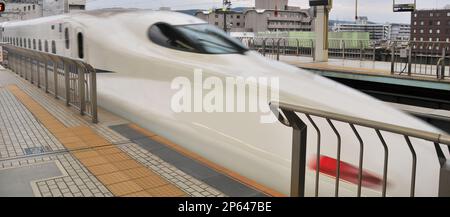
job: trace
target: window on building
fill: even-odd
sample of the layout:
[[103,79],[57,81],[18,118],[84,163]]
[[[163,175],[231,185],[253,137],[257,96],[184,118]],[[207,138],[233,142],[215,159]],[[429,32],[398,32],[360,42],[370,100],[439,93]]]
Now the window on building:
[[32,5],[33,10],[35,10],[35,5]]
[[32,10],[31,9],[31,5],[28,6],[28,11]]
[[417,13],[416,14],[415,12],[414,17],[417,17]]
[[31,43],[31,39],[28,39],[28,47],[30,50],[32,46]]
[[42,51],[42,42],[40,38],[38,41],[38,50],[41,51]]
[[238,22],[237,21],[236,26],[240,26],[240,23]]
[[237,15],[237,19],[240,19],[240,15]]
[[432,34],[433,32],[432,28],[431,30],[430,28],[429,33]]
[[51,47],[52,45],[52,53],[55,54],[56,54],[56,43],[53,39],[52,43]]
[[421,25],[423,26],[424,25],[424,21],[421,21],[420,24]]
[[414,21],[414,25],[417,25],[417,23],[418,22]]
[[219,18],[219,15],[217,14],[216,13],[215,18]]
[[422,29],[421,28],[420,33],[424,33],[424,30]]
[[430,13],[430,17],[433,17],[435,15],[432,13]]
[[70,49],[70,42],[69,33],[69,29],[67,28],[65,28],[65,43],[66,49]]
[[218,26],[220,24],[217,22],[215,22],[215,25]]
[[33,50],[36,50],[36,39],[33,39]]
[[429,25],[432,26],[433,25],[433,21],[429,21]]
[[450,12],[448,12],[447,15],[448,16],[450,17]]
[[437,21],[437,25],[440,25],[442,23],[439,21]]
[[77,35],[78,52],[78,57],[81,59],[85,58],[84,57],[84,40],[83,35],[80,31]]
[[440,34],[440,30],[439,28],[436,32],[436,33]]
[[26,7],[25,5],[23,10],[26,11]]

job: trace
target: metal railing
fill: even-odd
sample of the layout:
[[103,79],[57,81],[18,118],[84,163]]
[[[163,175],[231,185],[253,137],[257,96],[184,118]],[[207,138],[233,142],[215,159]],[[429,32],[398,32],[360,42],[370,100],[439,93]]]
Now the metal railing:
[[346,59],[350,60],[371,61],[375,61],[376,55],[376,47],[369,47],[369,41],[365,40],[329,40],[329,49],[328,53],[330,58],[333,58],[346,60]]
[[[383,166],[383,174],[381,196],[385,197],[387,193],[388,167],[389,153],[390,145],[383,135],[388,133],[397,135],[403,137],[409,148],[412,158],[411,167],[410,196],[415,196],[415,190],[417,163],[417,154],[414,147],[412,138],[419,139],[433,143],[435,147],[440,166],[440,175],[439,196],[450,197],[450,160],[447,160],[440,145],[447,145],[450,153],[450,136],[438,134],[420,130],[379,122],[364,119],[346,115],[303,106],[294,105],[280,102],[282,103],[270,103],[271,109],[282,124],[293,129],[292,152],[291,191],[291,196],[305,196],[306,168],[306,150],[313,144],[307,144],[308,123],[312,125],[317,134],[317,158],[315,176],[315,196],[319,196],[319,177],[320,171],[321,141],[324,137],[323,130],[317,123],[317,118],[325,120],[331,129],[333,136],[337,138],[337,148],[336,157],[337,161],[335,179],[335,197],[339,196],[340,175],[341,163],[341,153],[343,137],[337,127],[336,123],[342,123],[348,126],[350,130],[359,143],[360,149],[358,154],[359,164],[358,168],[357,197],[361,196],[362,188],[364,163],[364,150],[366,143],[362,135],[358,132],[357,127],[363,127],[369,129],[377,135],[374,138],[378,137],[384,151]],[[297,113],[302,113],[305,117],[302,119]]]
[[[270,38],[237,38],[250,49],[254,50],[271,59],[280,60],[280,56],[297,56],[310,57],[314,58],[314,54],[315,40],[311,39],[304,39],[284,37],[278,37]],[[365,40],[329,40],[329,56],[333,58],[344,59],[367,61],[375,61],[376,53],[376,49],[369,46],[369,41]]]
[[395,74],[412,76],[416,75],[436,77],[438,79],[445,79],[450,78],[450,43],[446,42],[433,42],[413,41],[408,42],[393,42],[390,47],[391,65],[391,73]]
[[283,38],[277,37],[279,38],[238,38],[242,43],[252,50],[257,51],[266,57],[276,60],[280,60],[280,55],[289,56],[297,56],[314,57],[314,40],[307,39],[289,38]]
[[96,72],[94,68],[88,64],[80,60],[70,58],[42,52],[18,47],[7,44],[0,44],[4,49],[7,59],[6,66],[18,75],[38,87],[55,96],[56,99],[60,99],[65,101],[67,106],[72,106],[79,110],[82,115],[87,115],[91,117],[93,123],[98,123],[97,105]]

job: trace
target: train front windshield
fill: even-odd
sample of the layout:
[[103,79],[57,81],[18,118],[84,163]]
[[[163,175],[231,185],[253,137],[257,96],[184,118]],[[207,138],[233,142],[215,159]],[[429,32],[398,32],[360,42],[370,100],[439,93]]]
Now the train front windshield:
[[241,54],[247,51],[247,48],[237,40],[232,38],[217,28],[208,24],[198,24],[174,26],[164,23],[158,23],[149,28],[149,38],[155,43],[165,47],[190,52],[210,54],[233,54],[237,53]]

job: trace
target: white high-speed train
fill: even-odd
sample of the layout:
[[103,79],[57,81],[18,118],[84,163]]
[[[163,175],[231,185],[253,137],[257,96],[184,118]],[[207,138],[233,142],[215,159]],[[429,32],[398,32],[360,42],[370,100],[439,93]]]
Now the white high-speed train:
[[[171,99],[177,91],[171,88],[172,81],[177,77],[186,77],[193,80],[194,69],[202,69],[204,78],[214,76],[223,79],[227,77],[279,77],[280,101],[332,111],[342,112],[349,115],[434,132],[439,130],[417,119],[362,93],[322,77],[286,64],[266,59],[256,52],[248,51],[245,47],[216,28],[195,17],[174,12],[122,9],[104,9],[16,22],[3,23],[2,40],[14,45],[84,60],[97,69],[98,101],[99,105],[140,125],[230,170],[284,194],[289,195],[292,130],[277,122],[266,124],[259,123],[262,112],[212,112],[174,112],[171,106]],[[411,154],[403,137],[384,133],[389,149],[388,188],[386,193],[390,196],[409,196],[411,169]],[[413,139],[418,158],[416,196],[436,196],[438,191],[439,165],[433,144]],[[364,170],[373,175],[374,180],[382,177],[384,150],[374,130],[357,127],[365,141]],[[352,165],[358,165],[359,142],[347,124],[335,123],[342,135],[342,161]],[[336,137],[326,121],[319,118],[315,119],[322,130],[322,156],[336,156]],[[320,179],[320,196],[334,196],[334,179],[325,174]],[[312,126],[309,126],[308,147],[308,161],[314,160],[316,139]],[[339,195],[355,196],[356,184],[342,180]],[[307,195],[314,195],[314,170],[307,171]],[[379,195],[380,185],[375,181],[375,186],[364,186],[363,195],[370,196]]]

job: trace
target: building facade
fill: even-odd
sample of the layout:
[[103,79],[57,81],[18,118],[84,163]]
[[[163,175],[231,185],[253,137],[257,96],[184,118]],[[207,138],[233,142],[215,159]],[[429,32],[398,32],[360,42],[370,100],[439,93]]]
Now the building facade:
[[411,32],[411,25],[407,24],[395,23],[390,23],[392,24],[388,24],[389,31],[388,40],[395,41],[408,41],[410,40]]
[[312,11],[308,9],[302,9],[298,7],[294,7],[288,6],[288,0],[255,0],[256,8],[246,8],[239,11],[235,10],[232,10],[225,13],[221,10],[203,11],[199,11],[194,15],[224,30],[224,16],[226,16],[226,26],[227,31],[236,32],[257,32],[280,31],[313,31],[314,29]]
[[411,33],[411,39],[414,41],[440,42],[450,42],[450,9],[442,9],[440,10],[419,10],[412,13],[411,24],[412,24]]
[[333,28],[334,33],[335,32],[366,32],[370,33],[370,40],[377,41],[387,40],[389,37],[389,27],[388,25],[380,24],[336,24]]
[[0,22],[10,21],[17,20],[23,20],[32,19],[44,16],[48,16],[72,12],[85,9],[86,0],[10,0],[6,2],[6,7],[4,12],[0,14]]

